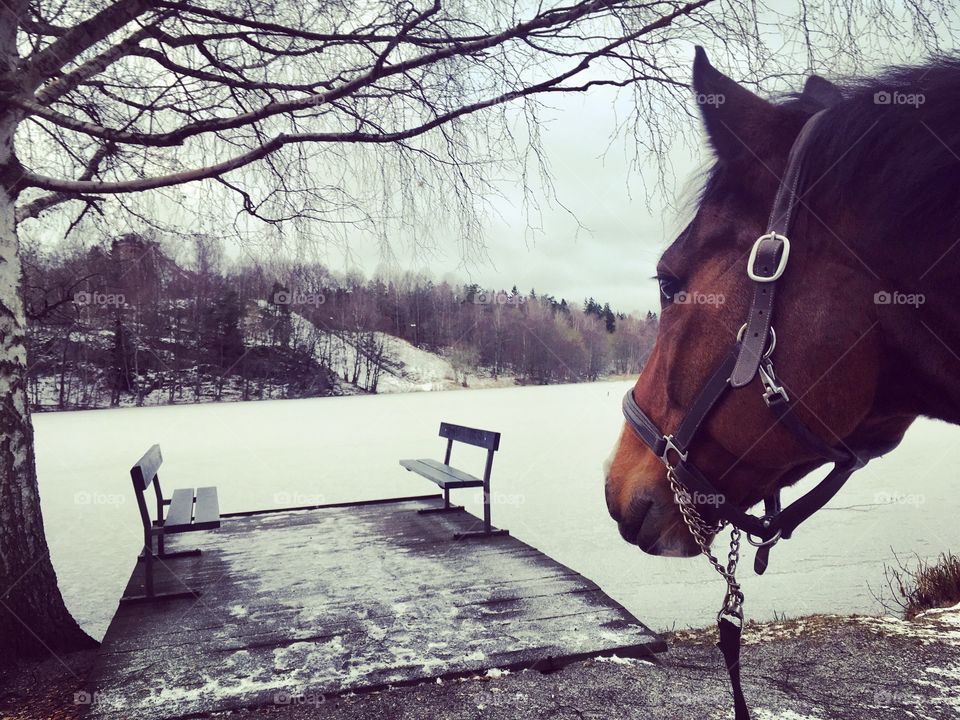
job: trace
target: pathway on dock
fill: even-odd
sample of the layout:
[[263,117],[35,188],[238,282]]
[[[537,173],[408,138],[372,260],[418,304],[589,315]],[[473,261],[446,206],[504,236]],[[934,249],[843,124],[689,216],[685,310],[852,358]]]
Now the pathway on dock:
[[[168,542],[168,550],[200,547],[203,555],[167,560],[165,573],[158,573],[158,591],[200,589],[200,597],[120,606],[106,634],[92,677],[93,717],[151,719],[263,705],[323,702],[329,695],[481,672],[491,668],[552,668],[576,659],[605,654],[636,656],[664,649],[662,640],[587,579],[511,536],[455,542],[453,533],[473,529],[479,521],[467,512],[421,515],[415,510],[438,505],[438,498],[352,505],[225,519],[220,530],[177,536]],[[142,593],[141,572],[135,569],[126,594]]]

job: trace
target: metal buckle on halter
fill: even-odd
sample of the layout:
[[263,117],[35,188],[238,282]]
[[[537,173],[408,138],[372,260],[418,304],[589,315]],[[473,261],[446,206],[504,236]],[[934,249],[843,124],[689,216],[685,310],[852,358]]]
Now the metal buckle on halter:
[[683,451],[675,444],[673,434],[670,435],[665,435],[664,438],[665,445],[660,457],[663,463],[669,468],[673,468],[675,466],[670,461],[668,454],[672,449],[680,459],[681,462],[687,462],[688,452]]
[[782,538],[782,531],[778,530],[775,535],[767,540],[754,540],[753,536],[749,533],[746,533],[746,537],[749,544],[758,548],[775,545]]
[[[774,232],[770,232],[757,238],[750,252],[747,264],[747,273],[749,278],[756,282],[765,283],[772,282],[780,278],[786,268],[790,252],[790,243],[787,237]],[[774,272],[770,275],[756,275],[754,268],[755,263],[760,247],[765,240],[779,240],[783,246],[778,265]]]
[[784,387],[778,382],[774,372],[772,362],[767,358],[758,368],[760,378],[764,388],[763,399],[769,408],[772,399],[775,395],[779,395],[785,402],[789,402],[789,397]]
[[[755,547],[760,548],[774,545],[782,538],[782,530],[777,530],[774,536],[766,540],[754,540],[753,535],[745,532],[748,543]],[[765,528],[769,528],[773,521],[774,517],[769,515],[766,515],[760,518],[762,524]]]
[[[776,346],[777,340],[776,333],[772,325],[769,329],[769,341],[763,353],[762,359],[766,360],[770,357]],[[748,324],[744,323],[739,329],[736,338],[738,343],[742,343]]]

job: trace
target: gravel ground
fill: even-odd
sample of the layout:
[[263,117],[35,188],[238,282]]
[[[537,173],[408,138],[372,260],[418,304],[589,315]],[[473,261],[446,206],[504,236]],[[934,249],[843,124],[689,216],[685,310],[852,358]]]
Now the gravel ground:
[[[814,616],[788,622],[748,625],[742,659],[745,692],[755,720],[960,719],[960,606],[943,611],[932,611],[910,622],[886,618]],[[489,672],[487,676],[398,688],[387,691],[334,698],[316,696],[282,697],[276,705],[210,716],[221,719],[269,717],[274,720],[399,720],[567,718],[579,720],[615,718],[653,720],[733,717],[727,681],[712,629],[669,635],[670,651],[649,661],[617,658],[579,662],[547,675],[537,671],[511,673]],[[0,717],[21,720],[82,717],[85,706],[73,699],[92,657],[84,653],[62,663],[53,660],[0,679]]]

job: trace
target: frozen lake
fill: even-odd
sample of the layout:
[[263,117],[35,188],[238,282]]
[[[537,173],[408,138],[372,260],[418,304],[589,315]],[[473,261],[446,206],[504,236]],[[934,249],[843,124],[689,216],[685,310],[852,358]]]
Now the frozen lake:
[[[442,457],[443,441],[436,436],[440,420],[498,430],[504,435],[493,469],[494,523],[592,579],[655,630],[711,624],[723,593],[721,582],[703,559],[687,560],[650,557],[623,542],[605,509],[601,467],[621,428],[620,400],[630,383],[602,382],[576,385],[71,412],[34,415],[42,505],[53,559],[67,604],[84,628],[102,638],[141,546],[141,528],[128,470],[151,443],[160,442],[166,459],[160,474],[166,494],[180,486],[218,485],[222,512],[425,494],[437,490],[431,483],[401,469],[396,461],[402,457]],[[874,613],[881,610],[869,589],[883,586],[883,566],[916,553],[925,558],[960,546],[956,469],[960,463],[960,428],[920,420],[897,451],[858,473],[836,499],[771,553],[771,567],[763,578],[752,576],[752,548],[747,553],[742,579],[747,597],[747,616],[757,619],[815,613]],[[453,463],[479,474],[482,469],[482,450],[454,447]],[[480,505],[476,490],[454,493],[476,515]]]

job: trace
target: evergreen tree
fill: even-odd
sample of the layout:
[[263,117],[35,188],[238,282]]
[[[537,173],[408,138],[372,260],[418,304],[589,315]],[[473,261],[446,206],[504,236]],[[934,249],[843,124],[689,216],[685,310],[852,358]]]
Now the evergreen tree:
[[608,302],[603,307],[602,311],[600,315],[605,323],[607,332],[611,334],[615,332],[616,326],[616,318]]

